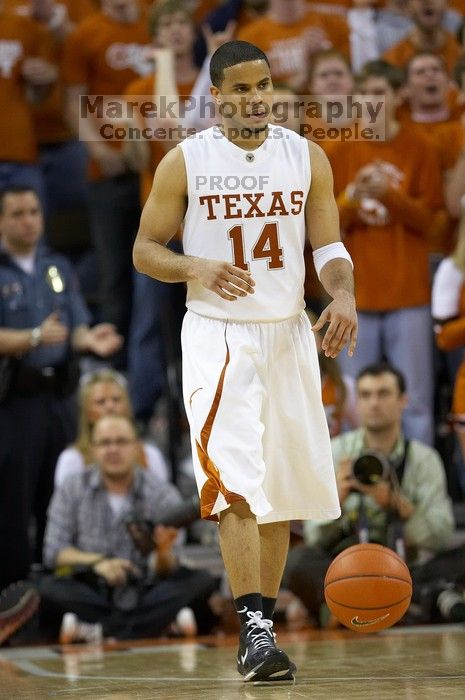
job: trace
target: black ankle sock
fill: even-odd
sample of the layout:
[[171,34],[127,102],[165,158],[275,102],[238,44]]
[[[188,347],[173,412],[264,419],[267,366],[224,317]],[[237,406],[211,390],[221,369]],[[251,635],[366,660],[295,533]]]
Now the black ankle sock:
[[239,597],[234,600],[236,608],[241,624],[243,624],[249,620],[247,613],[248,611],[253,612],[259,611],[263,612],[262,605],[262,597],[260,593],[251,593]]
[[272,620],[277,599],[268,597],[262,596],[263,618],[266,619]]

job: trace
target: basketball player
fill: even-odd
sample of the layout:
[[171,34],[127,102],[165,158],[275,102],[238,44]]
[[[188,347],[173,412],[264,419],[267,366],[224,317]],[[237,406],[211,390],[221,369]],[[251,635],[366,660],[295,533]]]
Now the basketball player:
[[[321,149],[289,130],[267,124],[274,95],[266,54],[247,42],[231,41],[218,48],[211,60],[212,95],[220,107],[222,123],[185,140],[162,159],[155,174],[152,191],[144,209],[133,253],[136,269],[164,282],[187,281],[187,312],[182,330],[184,399],[191,429],[194,464],[201,501],[201,517],[218,520],[222,555],[241,624],[237,666],[245,681],[293,680],[295,666],[284,652],[275,646],[272,616],[289,545],[289,520],[340,517],[328,429],[322,404],[316,344],[303,305],[305,229],[309,230],[316,268],[323,284],[332,299],[313,328],[317,331],[329,322],[322,344],[327,356],[335,357],[347,343],[352,355],[356,341],[356,320],[351,259],[340,240],[337,209],[333,198],[331,169]],[[184,255],[175,254],[165,246],[184,220]]]

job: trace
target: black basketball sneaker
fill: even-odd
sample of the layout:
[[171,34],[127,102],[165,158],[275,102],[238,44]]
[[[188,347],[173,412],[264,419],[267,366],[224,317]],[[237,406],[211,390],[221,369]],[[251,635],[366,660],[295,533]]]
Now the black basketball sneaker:
[[238,670],[244,677],[244,681],[249,682],[293,681],[296,668],[284,651],[276,647],[274,635],[272,628],[273,624],[271,620],[263,619],[261,611],[251,612],[247,610],[248,621],[241,625],[237,665]]

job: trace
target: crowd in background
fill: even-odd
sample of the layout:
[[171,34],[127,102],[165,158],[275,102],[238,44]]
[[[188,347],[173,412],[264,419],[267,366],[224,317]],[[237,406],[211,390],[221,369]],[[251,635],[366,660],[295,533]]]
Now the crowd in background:
[[[191,492],[185,421],[179,397],[180,328],[184,311],[184,285],[157,282],[133,270],[132,246],[157,163],[180,140],[175,127],[203,129],[215,123],[215,115],[199,106],[209,87],[209,56],[224,42],[235,38],[256,44],[267,54],[276,91],[276,122],[320,143],[331,163],[344,243],[354,260],[360,327],[357,354],[352,358],[342,354],[338,363],[321,357],[323,395],[332,437],[358,426],[355,379],[365,367],[385,360],[404,374],[408,396],[402,421],[406,437],[437,448],[445,464],[449,493],[456,503],[465,495],[465,365],[462,361],[465,330],[465,0],[320,0],[0,0],[0,191],[0,242],[4,271],[0,273],[0,354],[2,377],[0,384],[1,469],[0,495],[9,506],[2,508],[2,587],[27,576],[31,560],[41,561],[46,511],[54,489],[93,462],[92,427],[105,412],[134,418],[145,441],[138,443],[137,459],[161,484],[171,480]],[[95,114],[82,115],[81,95],[104,96],[104,103],[140,103],[132,113],[109,117],[110,127],[161,127],[171,135],[151,140],[106,140]],[[354,139],[364,119],[347,111],[328,121],[328,106],[352,94],[384,98],[383,119],[372,125],[371,139]],[[159,105],[162,94],[179,98],[177,108],[197,97],[196,109],[158,120],[143,113],[140,96]],[[311,318],[326,303],[307,252],[306,300]],[[15,356],[25,356],[28,372],[21,368],[22,389],[1,390]],[[81,424],[70,406],[82,371],[97,369],[97,375],[81,378]],[[60,399],[53,411],[36,397],[59,386]],[[18,554],[18,541],[27,550],[35,515],[35,552]],[[47,282],[28,283],[38,259]],[[304,108],[314,97],[323,109],[317,117]],[[64,366],[70,389],[64,392],[58,369]],[[64,283],[71,299],[56,304]],[[32,329],[32,336],[13,336],[14,329]],[[169,245],[182,251],[181,231]]]

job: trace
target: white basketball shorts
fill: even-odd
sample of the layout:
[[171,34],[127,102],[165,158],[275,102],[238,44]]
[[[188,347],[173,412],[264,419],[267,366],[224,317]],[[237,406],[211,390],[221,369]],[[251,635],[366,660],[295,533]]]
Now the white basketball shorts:
[[247,501],[259,524],[294,519],[337,519],[340,513],[328,428],[322,403],[320,375],[315,341],[306,313],[278,322],[244,323],[207,318],[188,311],[184,319],[182,332],[184,400],[191,430],[194,470],[201,501],[202,518],[218,520],[218,514],[235,501]]

